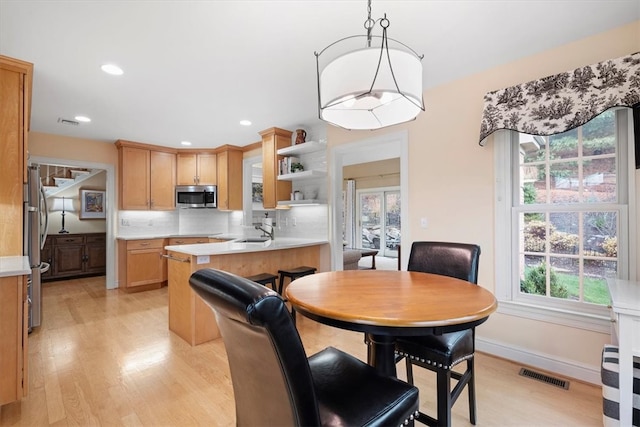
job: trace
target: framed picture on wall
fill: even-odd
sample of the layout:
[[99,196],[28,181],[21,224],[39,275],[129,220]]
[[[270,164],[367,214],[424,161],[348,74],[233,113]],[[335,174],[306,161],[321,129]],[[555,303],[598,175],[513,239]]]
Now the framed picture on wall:
[[79,217],[81,220],[86,219],[106,219],[106,212],[105,208],[106,200],[106,191],[102,190],[98,190],[80,189],[80,212]]

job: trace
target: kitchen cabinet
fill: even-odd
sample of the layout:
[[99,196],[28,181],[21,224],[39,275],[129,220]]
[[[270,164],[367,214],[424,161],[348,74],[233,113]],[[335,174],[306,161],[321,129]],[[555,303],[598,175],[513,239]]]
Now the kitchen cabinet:
[[243,189],[242,185],[243,175],[243,150],[239,147],[226,145],[219,148],[217,152],[217,161],[218,177],[217,192],[218,204],[217,206],[219,210],[242,210],[243,204]]
[[0,372],[0,406],[12,402],[19,400],[27,395],[28,389],[28,377],[27,373],[28,363],[28,313],[27,290],[27,276],[22,276],[0,277]]
[[217,185],[217,155],[213,152],[192,152],[180,150],[177,155],[177,185]]
[[96,275],[104,275],[106,271],[106,233],[87,233],[81,234],[49,235],[41,252],[41,259],[51,265],[48,273],[42,275],[42,281]]
[[157,239],[118,240],[118,257],[119,265],[118,269],[119,287],[127,291],[139,291],[151,289],[159,289],[167,280],[167,264],[164,256],[164,246],[166,246],[166,239],[161,238]]
[[119,204],[121,210],[175,210],[176,160],[176,150],[128,141],[118,140],[115,145],[118,149],[119,161]]
[[23,185],[26,181],[27,144],[28,138],[33,68],[33,64],[0,55],[0,153],[2,153],[2,168],[0,168],[0,203],[2,210],[0,217],[0,235],[2,239],[0,246],[0,256],[14,256],[23,254]]
[[291,181],[278,180],[279,164],[279,160],[283,160],[283,156],[278,154],[278,150],[292,145],[291,131],[286,130],[274,127],[260,132],[262,139],[263,173],[263,207],[266,209],[273,209],[277,207],[277,200],[289,200],[292,188]]

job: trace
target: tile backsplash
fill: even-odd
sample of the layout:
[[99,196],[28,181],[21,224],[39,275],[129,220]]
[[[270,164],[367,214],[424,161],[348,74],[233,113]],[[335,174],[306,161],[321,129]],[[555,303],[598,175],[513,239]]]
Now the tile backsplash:
[[[244,226],[243,215],[241,211],[226,212],[213,209],[177,209],[173,211],[118,211],[118,227],[117,235],[123,237],[159,235],[211,235],[220,233],[238,235],[256,235],[261,233],[250,223]],[[293,207],[288,210],[269,211],[269,217],[275,219],[275,237],[328,238],[328,208],[326,204],[318,205]],[[250,220],[257,223],[263,217],[262,213]]]

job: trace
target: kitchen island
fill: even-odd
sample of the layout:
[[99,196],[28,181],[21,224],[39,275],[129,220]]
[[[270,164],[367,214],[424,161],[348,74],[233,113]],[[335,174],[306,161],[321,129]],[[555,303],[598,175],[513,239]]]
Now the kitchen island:
[[165,246],[168,263],[169,329],[193,346],[221,337],[212,311],[192,290],[189,285],[189,279],[192,273],[202,268],[213,268],[230,272],[245,277],[265,272],[275,274],[279,269],[296,267],[303,265],[314,267],[323,272],[322,258],[329,260],[329,241],[320,239],[277,238],[263,242],[242,242],[238,239],[220,243],[211,243]]

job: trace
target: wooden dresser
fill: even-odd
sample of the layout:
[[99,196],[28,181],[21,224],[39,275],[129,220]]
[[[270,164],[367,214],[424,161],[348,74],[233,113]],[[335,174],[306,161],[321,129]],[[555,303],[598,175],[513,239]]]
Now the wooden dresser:
[[50,270],[42,275],[42,281],[96,275],[104,275],[106,271],[106,233],[86,233],[84,234],[70,234],[48,235],[45,245],[41,252],[41,259],[51,265]]

